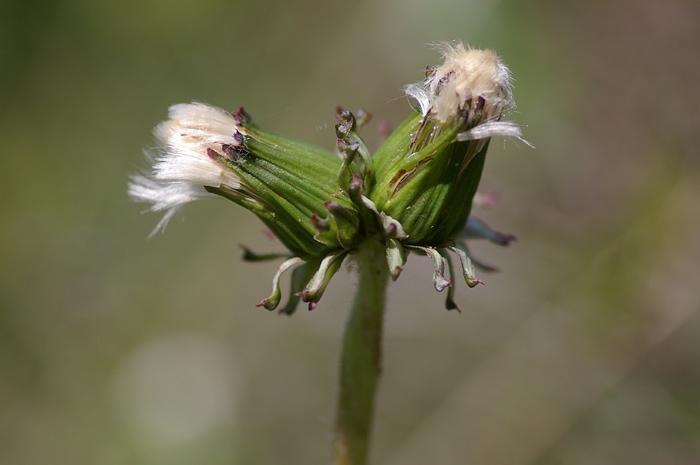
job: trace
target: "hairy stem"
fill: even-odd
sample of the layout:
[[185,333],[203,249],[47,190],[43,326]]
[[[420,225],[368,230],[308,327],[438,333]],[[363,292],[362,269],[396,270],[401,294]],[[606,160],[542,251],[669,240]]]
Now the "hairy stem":
[[389,271],[385,255],[385,247],[375,238],[368,238],[360,247],[357,255],[359,282],[350,316],[346,325],[342,348],[339,389],[334,444],[334,465],[366,465],[374,410],[374,401],[380,373],[384,308]]

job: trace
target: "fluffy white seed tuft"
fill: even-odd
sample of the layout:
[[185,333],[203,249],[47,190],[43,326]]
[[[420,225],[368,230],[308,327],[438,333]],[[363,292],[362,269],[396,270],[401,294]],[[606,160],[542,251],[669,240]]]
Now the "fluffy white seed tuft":
[[416,99],[425,117],[430,113],[441,123],[449,123],[469,99],[483,97],[485,102],[482,114],[482,121],[499,119],[506,112],[512,110],[514,106],[510,72],[492,50],[479,50],[467,48],[461,43],[455,44],[444,43],[439,45],[445,62],[440,66],[433,69],[424,82],[409,85],[406,89],[407,94]]
[[152,171],[148,176],[140,175],[132,176],[128,192],[134,201],[152,203],[149,211],[167,211],[152,234],[164,229],[168,222],[180,207],[186,203],[212,195],[205,191],[204,186],[223,187],[235,191],[241,188],[241,180],[235,172],[210,157],[207,153],[208,149],[221,153],[224,145],[236,146],[240,144],[234,135],[242,130],[233,117],[224,110],[201,103],[171,105],[169,112],[169,119],[156,127],[154,133],[160,144],[156,155],[147,153],[147,158],[152,166]]

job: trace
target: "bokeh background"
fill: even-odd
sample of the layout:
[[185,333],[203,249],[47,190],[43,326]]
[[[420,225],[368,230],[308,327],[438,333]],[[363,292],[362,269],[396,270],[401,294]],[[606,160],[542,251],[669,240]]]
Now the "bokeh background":
[[389,293],[385,359],[372,453],[373,464],[700,464],[700,4],[695,0],[580,1],[392,0],[366,1],[186,0],[2,0],[0,8],[0,463],[13,465],[228,464],[328,464],[340,337],[356,278],[351,271],[338,274],[317,309],[287,318],[253,306],[268,295],[275,264],[243,264],[239,243],[260,251],[281,250],[252,215],[221,198],[189,206],[165,233],[146,239],[160,217],[127,200],[127,176],[144,166],[142,148],[153,144],[151,129],[166,116],[169,104],[199,100],[234,110],[242,104],[265,128],[334,148],[334,105],[374,112],[375,121],[364,130],[369,145],[375,148],[380,120],[401,121],[411,109],[401,87],[422,78],[424,67],[440,61],[430,42],[456,39],[497,50],[514,74],[518,121],[535,151],[517,141],[492,144],[481,190],[500,194],[502,201],[479,215],[497,229],[518,235],[511,248],[476,243],[473,250],[480,259],[500,266],[502,273],[482,276],[487,285],[456,290],[462,313],[444,311],[443,296],[432,289],[430,262],[415,257]]

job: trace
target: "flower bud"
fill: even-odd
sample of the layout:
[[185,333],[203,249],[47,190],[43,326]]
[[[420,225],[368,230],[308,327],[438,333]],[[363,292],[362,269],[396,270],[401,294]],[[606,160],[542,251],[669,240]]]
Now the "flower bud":
[[[254,124],[242,108],[234,114],[200,103],[174,105],[170,109],[170,119],[159,125],[154,132],[162,148],[153,161],[153,173],[149,176],[134,176],[128,190],[135,200],[153,203],[152,211],[168,210],[166,214],[155,230],[163,229],[177,209],[187,202],[212,194],[223,196],[252,211],[263,221],[294,255],[301,257],[322,257],[352,241],[357,232],[359,221],[352,221],[357,215],[354,205],[345,193],[337,187],[337,178],[342,162],[338,156],[313,145],[267,132]],[[314,225],[314,220],[330,217],[322,234]],[[342,216],[343,222],[332,221],[333,215]]]
[[425,81],[406,87],[406,93],[417,100],[419,107],[392,134],[373,157],[376,181],[369,196],[379,210],[399,221],[409,236],[404,242],[409,245],[438,246],[455,237],[463,228],[470,214],[472,201],[479,182],[490,138],[494,136],[520,136],[519,128],[512,123],[500,121],[514,106],[509,72],[493,51],[467,49],[461,44],[445,44],[441,45],[444,62],[441,66],[427,69]]

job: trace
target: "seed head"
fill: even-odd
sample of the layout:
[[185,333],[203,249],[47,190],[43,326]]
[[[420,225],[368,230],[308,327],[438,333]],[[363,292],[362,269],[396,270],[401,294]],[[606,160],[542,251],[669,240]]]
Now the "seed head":
[[481,117],[482,122],[501,118],[504,112],[514,108],[510,72],[492,50],[480,50],[467,48],[461,43],[455,44],[444,43],[439,45],[444,61],[442,65],[428,69],[426,78],[423,82],[407,86],[406,93],[417,100],[424,118],[430,114],[441,124],[449,124],[463,111],[467,101],[483,98],[484,102]]
[[[185,203],[211,195],[206,192],[205,187],[222,187],[234,191],[240,191],[242,186],[241,179],[236,173],[208,155],[209,150],[221,150],[222,146],[237,146],[241,144],[235,135],[241,130],[233,116],[221,109],[200,103],[174,105],[170,107],[168,120],[158,125],[154,130],[158,145],[155,153],[147,151],[147,156],[152,164],[151,174],[132,176],[132,181],[129,185],[128,193],[136,201],[152,203],[151,211],[168,210],[154,231],[162,230],[176,211]],[[254,198],[250,198],[251,202],[258,203]]]

